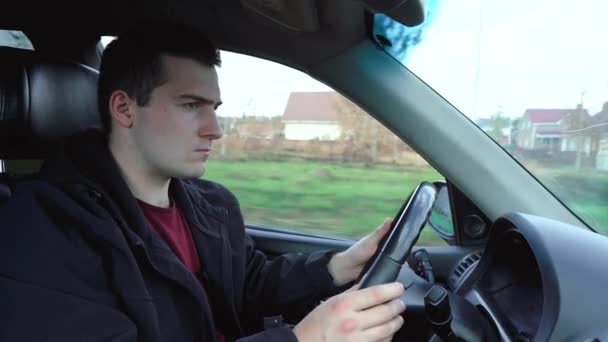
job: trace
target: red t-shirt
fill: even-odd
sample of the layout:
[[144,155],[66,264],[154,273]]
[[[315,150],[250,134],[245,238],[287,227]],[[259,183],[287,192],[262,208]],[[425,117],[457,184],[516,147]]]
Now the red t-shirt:
[[[138,203],[150,225],[163,239],[171,248],[188,269],[188,270],[196,275],[200,272],[201,267],[198,254],[196,248],[191,232],[181,210],[177,207],[173,206],[166,208],[158,207],[139,200]],[[216,336],[216,342],[223,342],[224,338],[222,334],[217,331]]]

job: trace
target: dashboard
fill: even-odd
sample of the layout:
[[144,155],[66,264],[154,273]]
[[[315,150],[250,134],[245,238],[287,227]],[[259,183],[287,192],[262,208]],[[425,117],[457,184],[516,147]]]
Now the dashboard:
[[503,335],[514,336],[516,340],[530,340],[536,335],[542,313],[543,301],[543,294],[541,273],[533,253],[529,245],[520,233],[514,228],[505,233],[492,258],[485,273],[481,274],[472,291],[476,296],[470,296],[471,301],[477,300],[478,310],[486,317],[491,317],[493,321],[500,321],[502,330],[496,332]]
[[513,213],[504,216],[494,223],[488,243],[481,257],[471,271],[466,273],[457,288],[453,289],[452,296],[464,298],[468,305],[474,306],[495,339],[506,341],[542,341],[605,340],[608,336],[608,271],[604,261],[608,256],[608,238],[596,233],[548,219],[517,213]]

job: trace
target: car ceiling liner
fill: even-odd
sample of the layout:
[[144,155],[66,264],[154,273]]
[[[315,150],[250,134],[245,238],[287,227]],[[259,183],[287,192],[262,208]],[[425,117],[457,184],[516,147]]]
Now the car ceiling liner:
[[[274,24],[290,30],[301,32],[318,32],[321,28],[317,3],[317,0],[240,0],[241,3],[251,16],[252,20]],[[351,0],[359,2],[372,13],[382,13],[407,26],[415,26],[421,24],[425,18],[425,0]]]

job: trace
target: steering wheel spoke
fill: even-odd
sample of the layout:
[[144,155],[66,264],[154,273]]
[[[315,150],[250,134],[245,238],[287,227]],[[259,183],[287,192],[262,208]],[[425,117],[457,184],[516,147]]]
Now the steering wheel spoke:
[[380,244],[378,250],[365,267],[360,280],[361,288],[392,282],[396,280],[400,272],[402,267],[410,253],[427,221],[434,203],[437,194],[437,190],[433,184],[426,182],[421,182],[403,205],[393,221],[391,227]]

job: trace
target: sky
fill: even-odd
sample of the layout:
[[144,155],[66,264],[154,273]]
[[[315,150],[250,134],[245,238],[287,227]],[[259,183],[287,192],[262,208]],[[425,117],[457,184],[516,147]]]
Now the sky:
[[272,116],[282,115],[290,93],[298,91],[332,91],[332,89],[309,76],[299,71],[277,63],[253,57],[221,51],[222,65],[218,70],[218,74],[222,96],[223,104],[218,110],[218,115],[225,116],[240,117],[245,113],[249,115]]
[[[604,43],[608,27],[608,1],[596,0],[436,0],[431,19],[426,24],[421,43],[410,50],[403,63],[460,110],[473,119],[490,116],[500,110],[509,117],[520,117],[527,108],[573,108],[582,100],[591,113],[597,113],[608,98],[608,44]],[[222,67],[218,69],[223,103],[217,115],[238,117],[244,114],[271,116],[282,115],[289,93],[293,91],[331,91],[328,87],[300,72],[276,63],[223,51],[222,56]]]
[[433,20],[424,31],[422,43],[413,49],[405,63],[408,67],[466,114],[472,117],[485,117],[497,112],[499,105],[508,116],[518,117],[528,108],[573,108],[580,102],[583,91],[583,104],[595,114],[608,99],[608,46],[605,42],[608,29],[608,2],[597,0],[439,0]]

